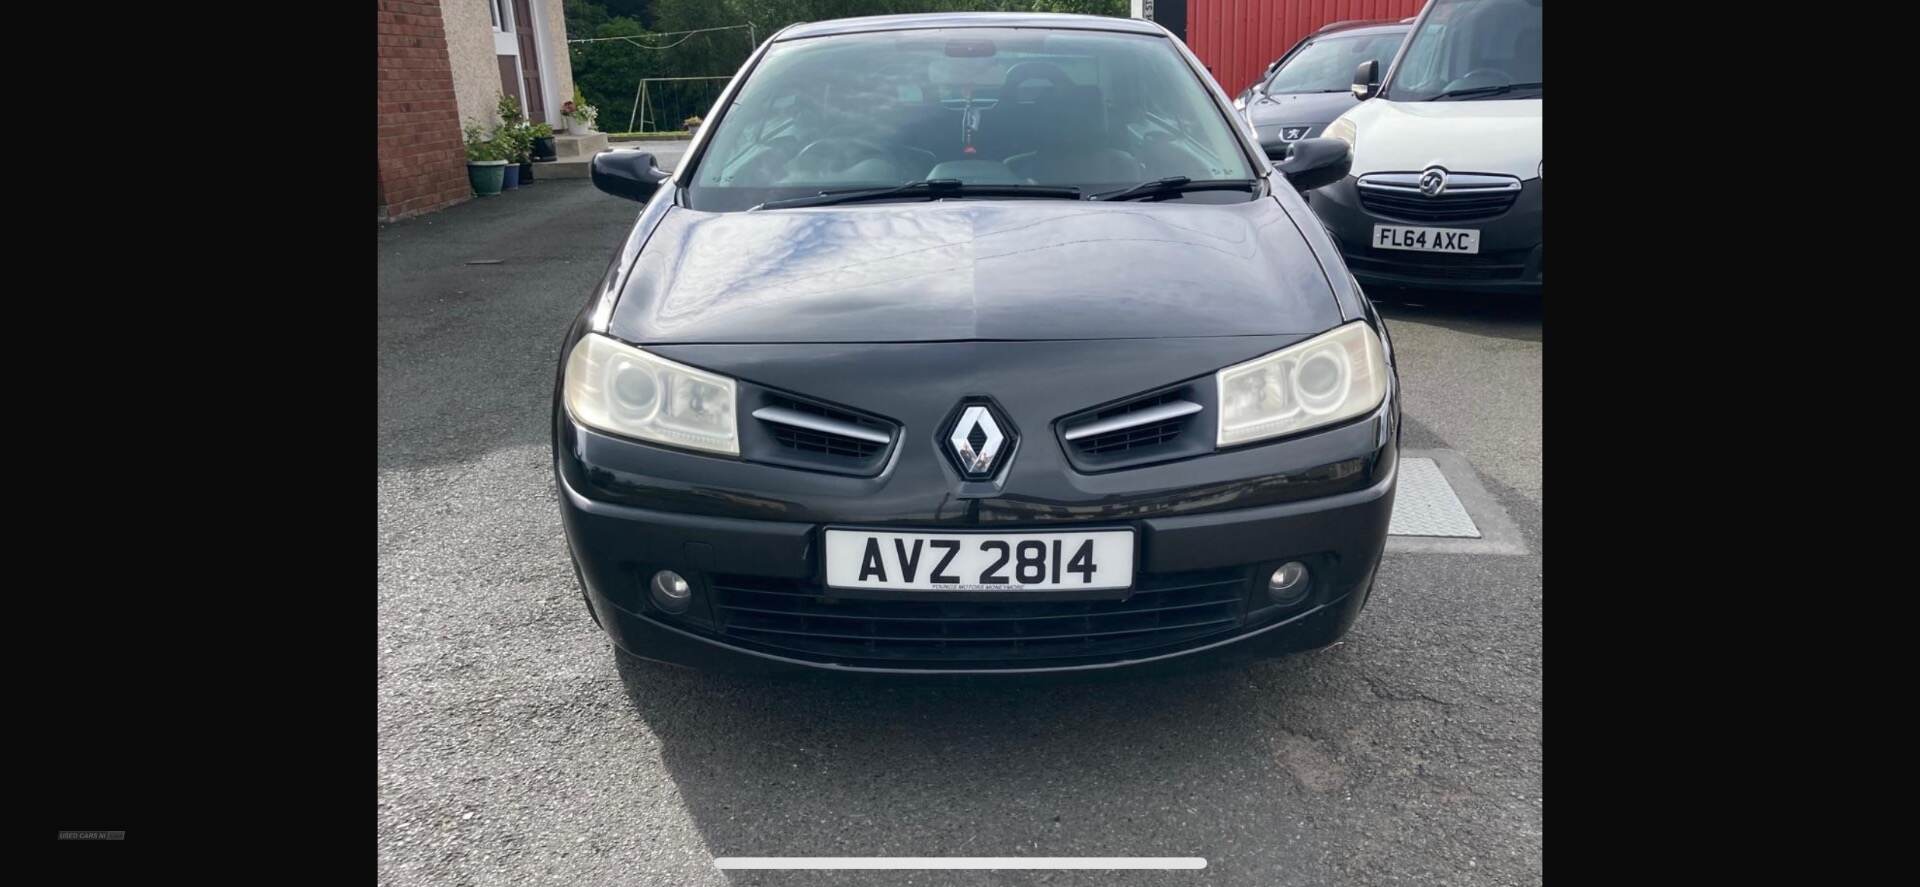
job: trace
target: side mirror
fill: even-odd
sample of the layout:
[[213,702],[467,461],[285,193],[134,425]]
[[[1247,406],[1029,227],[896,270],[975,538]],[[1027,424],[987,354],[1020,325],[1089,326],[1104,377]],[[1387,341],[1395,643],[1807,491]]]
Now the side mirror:
[[603,151],[593,157],[591,163],[591,180],[596,187],[606,193],[644,203],[650,200],[661,184],[670,177],[669,173],[658,168],[654,156],[648,152],[625,150]]
[[1364,101],[1372,97],[1378,93],[1380,84],[1379,61],[1370,59],[1359,64],[1356,69],[1351,90],[1356,99]]
[[1336,183],[1346,177],[1351,170],[1352,158],[1348,144],[1338,139],[1312,138],[1294,142],[1290,144],[1265,147],[1269,158],[1276,161],[1275,168],[1284,175],[1297,191],[1304,192]]

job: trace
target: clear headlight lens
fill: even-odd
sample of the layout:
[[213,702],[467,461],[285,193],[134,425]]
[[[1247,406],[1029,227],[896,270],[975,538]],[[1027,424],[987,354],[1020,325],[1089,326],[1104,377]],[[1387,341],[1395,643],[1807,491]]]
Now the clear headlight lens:
[[1357,127],[1351,119],[1345,116],[1341,116],[1328,125],[1323,134],[1325,138],[1337,139],[1346,143],[1351,151],[1355,146],[1357,138]]
[[736,390],[734,380],[679,364],[596,334],[587,334],[576,344],[568,359],[564,382],[565,405],[577,422],[607,433],[691,449],[737,455],[739,451],[736,415]]
[[1250,361],[1216,372],[1219,409],[1217,446],[1226,447],[1294,433],[1350,419],[1374,410],[1385,396],[1389,377],[1383,348],[1372,328],[1359,320],[1314,338]]

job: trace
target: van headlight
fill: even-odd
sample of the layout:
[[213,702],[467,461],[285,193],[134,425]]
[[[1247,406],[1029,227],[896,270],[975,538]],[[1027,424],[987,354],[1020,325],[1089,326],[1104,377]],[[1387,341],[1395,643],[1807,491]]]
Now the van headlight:
[[684,448],[734,455],[739,453],[736,413],[736,385],[732,379],[679,364],[597,334],[587,334],[574,346],[566,366],[563,391],[566,407],[576,421],[602,432]]
[[1354,149],[1357,139],[1357,126],[1351,119],[1345,116],[1341,116],[1328,125],[1322,136],[1326,138],[1337,139],[1346,143],[1350,152]]
[[1219,414],[1217,445],[1222,448],[1290,434],[1350,419],[1376,409],[1385,396],[1389,378],[1383,348],[1373,328],[1358,320],[1314,338],[1216,373]]

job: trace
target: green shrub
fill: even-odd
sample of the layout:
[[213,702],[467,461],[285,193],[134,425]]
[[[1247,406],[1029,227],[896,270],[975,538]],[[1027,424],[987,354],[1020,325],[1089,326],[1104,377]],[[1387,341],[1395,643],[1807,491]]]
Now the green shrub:
[[464,130],[464,137],[466,154],[469,161],[495,161],[512,159],[508,154],[508,146],[496,135],[489,135],[478,123],[469,123]]

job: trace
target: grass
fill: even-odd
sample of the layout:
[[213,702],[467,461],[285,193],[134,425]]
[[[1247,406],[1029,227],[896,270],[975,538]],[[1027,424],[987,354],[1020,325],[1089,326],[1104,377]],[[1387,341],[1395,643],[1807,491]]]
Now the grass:
[[680,131],[607,133],[608,138],[613,141],[630,140],[657,139],[686,138],[690,136],[689,131],[682,130]]

